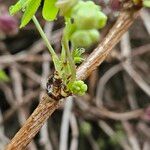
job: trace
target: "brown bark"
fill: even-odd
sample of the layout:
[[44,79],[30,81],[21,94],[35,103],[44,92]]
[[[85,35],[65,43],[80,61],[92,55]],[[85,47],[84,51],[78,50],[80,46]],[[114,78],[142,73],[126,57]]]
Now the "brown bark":
[[[106,37],[90,55],[82,65],[78,68],[77,73],[77,78],[80,79],[84,79],[88,77],[92,71],[96,69],[105,59],[112,49],[119,41],[122,35],[127,31],[134,21],[135,19],[138,15],[138,10],[137,10],[133,8],[129,8],[131,9],[126,9],[121,12],[119,17],[118,17],[117,21]],[[53,112],[57,109],[59,105],[59,101],[56,101],[51,99],[45,94],[42,99],[40,103],[32,114],[21,129],[18,132],[11,141],[8,145],[5,150],[20,150],[25,149],[26,145],[27,146],[37,133],[45,122]]]
[[25,123],[24,125],[15,136],[12,140],[11,142],[6,149],[11,150],[20,150],[24,149],[31,140],[37,133],[48,118],[55,110],[58,106],[59,105],[59,101],[57,101],[51,100],[47,94],[45,94],[38,106],[34,111],[32,114]]

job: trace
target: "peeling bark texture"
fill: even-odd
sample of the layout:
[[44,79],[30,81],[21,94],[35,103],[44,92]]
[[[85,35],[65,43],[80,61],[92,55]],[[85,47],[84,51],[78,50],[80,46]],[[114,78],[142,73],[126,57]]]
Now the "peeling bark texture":
[[58,108],[59,102],[60,101],[57,101],[51,100],[47,94],[45,94],[42,99],[37,108],[36,108],[32,114],[28,119],[24,125],[15,136],[12,140],[10,144],[7,146],[6,150],[24,150],[28,143],[30,143],[31,139],[34,138],[34,137],[40,129],[51,114]]
[[[77,78],[82,80],[88,77],[91,73],[94,70],[103,62],[112,49],[119,41],[122,35],[127,31],[134,21],[135,19],[138,15],[139,7],[138,9],[133,7],[129,1],[130,4],[125,6],[125,9],[121,12],[119,17],[118,17],[117,21],[110,31],[106,37],[90,55],[82,65],[78,68],[77,73]],[[5,150],[24,150],[26,147],[34,137],[39,131],[42,126],[49,117],[59,106],[60,101],[56,101],[52,99],[46,94],[43,97],[43,98],[37,107],[31,115],[24,125],[18,132],[7,146]]]

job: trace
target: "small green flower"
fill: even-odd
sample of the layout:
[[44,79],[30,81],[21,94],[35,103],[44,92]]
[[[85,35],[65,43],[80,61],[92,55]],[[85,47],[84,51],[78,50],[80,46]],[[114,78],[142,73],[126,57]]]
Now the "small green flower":
[[79,80],[72,82],[68,84],[68,88],[71,93],[72,91],[72,93],[80,96],[84,95],[87,90],[87,86],[82,80]]
[[89,47],[98,42],[100,38],[100,34],[99,34],[98,30],[94,29],[89,29],[91,30],[78,30],[73,33],[71,37],[71,41],[74,47],[81,47],[85,48]]
[[101,11],[100,7],[93,2],[92,1],[82,2],[84,1],[79,1],[78,4],[75,5],[72,10],[71,16],[74,20],[75,24],[78,29],[93,29],[91,28],[99,29],[104,27],[106,23],[107,19],[107,16],[102,12]]

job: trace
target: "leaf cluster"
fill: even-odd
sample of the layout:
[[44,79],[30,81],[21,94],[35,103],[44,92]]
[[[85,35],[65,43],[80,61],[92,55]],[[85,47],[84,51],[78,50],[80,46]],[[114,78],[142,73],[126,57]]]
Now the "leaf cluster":
[[[17,13],[18,11],[22,10],[23,14],[22,21],[21,19],[21,24],[20,26],[21,28],[27,25],[34,15],[40,6],[42,0],[19,0],[16,4],[10,7],[10,14],[13,15]],[[58,8],[55,5],[55,4],[57,0],[44,0],[44,4],[42,10],[42,14],[43,18],[49,21],[53,21],[55,19],[58,12]]]

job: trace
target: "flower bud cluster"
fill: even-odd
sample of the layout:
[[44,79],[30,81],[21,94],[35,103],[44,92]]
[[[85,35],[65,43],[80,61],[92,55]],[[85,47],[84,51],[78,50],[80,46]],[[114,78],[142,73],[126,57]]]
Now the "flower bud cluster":
[[76,81],[69,83],[68,86],[69,91],[70,91],[74,94],[81,96],[84,95],[87,90],[87,85],[81,80],[76,80]]
[[90,1],[85,1],[87,2],[81,1],[79,1],[72,9],[71,14],[71,18],[73,19],[76,29],[74,32],[71,36],[71,40],[72,44],[76,47],[85,47],[83,48],[89,47],[94,44],[98,42],[100,38],[100,35],[98,29],[99,29],[103,28],[106,24],[107,18],[107,16],[101,11],[100,6],[96,5],[94,2]]

